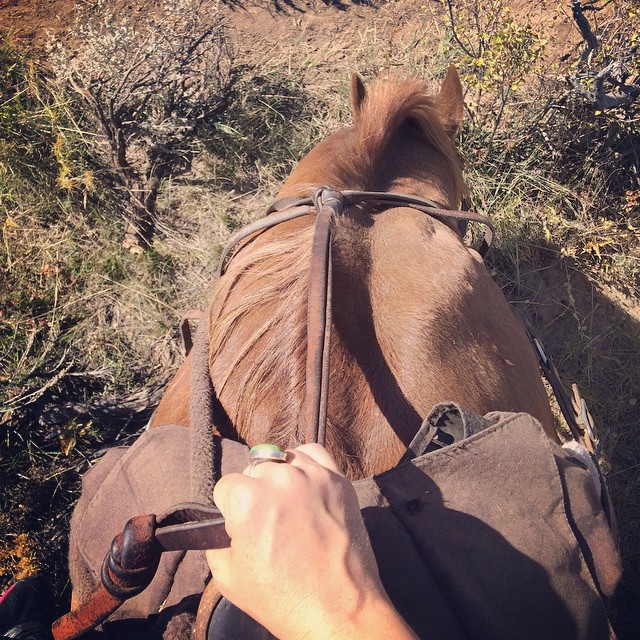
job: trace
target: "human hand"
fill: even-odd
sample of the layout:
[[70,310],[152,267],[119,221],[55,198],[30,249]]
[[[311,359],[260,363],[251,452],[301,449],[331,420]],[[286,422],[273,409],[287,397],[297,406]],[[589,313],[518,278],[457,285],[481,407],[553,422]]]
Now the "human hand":
[[206,551],[215,584],[224,596],[282,640],[374,639],[394,637],[399,640],[416,637],[393,608],[381,584],[376,563],[353,488],[323,447],[309,444],[288,452],[287,463],[265,462],[242,474],[230,474],[220,479],[215,487],[214,501],[226,519],[226,528],[231,540],[230,548]]

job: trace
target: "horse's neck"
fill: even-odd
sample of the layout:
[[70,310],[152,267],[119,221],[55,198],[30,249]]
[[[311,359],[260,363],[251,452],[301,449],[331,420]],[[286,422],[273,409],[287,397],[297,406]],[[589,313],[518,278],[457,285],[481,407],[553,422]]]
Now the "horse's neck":
[[[472,256],[453,231],[418,211],[402,208],[376,214],[362,214],[353,209],[336,221],[334,248],[333,334],[331,352],[327,446],[352,478],[377,473],[394,465],[434,403],[455,400],[480,414],[503,409],[526,411],[552,425],[544,389],[540,382],[537,363],[525,334],[482,264]],[[260,260],[241,270],[223,311],[239,310],[213,358],[212,379],[222,405],[241,436],[251,445],[264,440],[292,447],[300,443],[304,399],[308,273],[311,220],[301,217],[273,234],[282,242],[282,233],[288,234],[286,260],[278,274]],[[255,240],[238,259],[249,261],[273,241],[267,232]]]
[[434,404],[451,399],[482,415],[493,410],[525,411],[535,416],[553,433],[552,419],[534,355],[524,331],[482,263],[460,241],[456,234],[439,222],[409,209],[397,209],[376,215],[374,224],[366,228],[367,241],[358,247],[349,247],[347,224],[342,238],[337,238],[340,249],[333,253],[340,262],[334,269],[334,321],[340,342],[336,344],[337,361],[351,362],[347,375],[337,366],[329,395],[337,430],[346,424],[351,438],[361,438],[362,472],[369,475],[394,465]]
[[469,258],[467,252],[453,232],[422,214],[408,209],[400,209],[374,215],[373,224],[365,225],[346,217],[336,225],[333,308],[334,332],[331,359],[330,415],[329,440],[339,449],[348,440],[351,456],[358,459],[359,468],[352,471],[359,476],[375,473],[394,465],[409,444],[432,405],[439,400],[436,393],[437,381],[428,373],[437,371],[442,357],[436,345],[428,341],[431,330],[427,326],[441,307],[454,307]]

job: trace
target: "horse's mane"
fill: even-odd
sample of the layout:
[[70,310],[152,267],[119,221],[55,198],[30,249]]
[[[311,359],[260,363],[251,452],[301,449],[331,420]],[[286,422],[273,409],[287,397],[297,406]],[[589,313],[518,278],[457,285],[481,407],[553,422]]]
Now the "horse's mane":
[[[209,358],[213,372],[221,353],[239,327],[252,328],[250,336],[232,358],[225,356],[225,371],[216,371],[213,375],[217,394],[238,434],[251,441],[252,418],[262,403],[273,402],[275,389],[282,401],[269,437],[269,441],[293,447],[301,438],[305,377],[307,296],[312,233],[311,217],[306,227],[289,230],[279,226],[269,232],[271,241],[241,249],[231,261],[225,275],[219,282],[214,293],[209,315],[210,345]],[[434,99],[427,95],[424,83],[415,79],[401,82],[377,81],[369,91],[356,120],[355,134],[351,146],[342,149],[331,170],[330,177],[339,172],[343,188],[370,189],[376,179],[376,168],[396,133],[409,118],[418,124],[426,142],[436,150],[450,167],[454,183],[455,197],[459,198],[463,191],[461,167],[453,142],[438,119]],[[244,278],[251,278],[250,292],[234,293],[234,288]],[[341,431],[327,427],[334,440],[333,451],[344,446],[348,452],[348,442],[334,443]],[[224,394],[230,384],[235,388],[235,395]]]
[[[286,414],[280,417],[279,424],[289,423],[293,413],[302,412],[305,379],[306,329],[306,306],[309,275],[309,258],[313,227],[310,220],[307,228],[275,238],[258,248],[249,247],[238,252],[231,261],[224,277],[219,282],[214,292],[209,319],[210,341],[210,364],[212,371],[216,366],[218,354],[227,346],[229,339],[247,318],[251,318],[253,330],[241,349],[237,350],[216,385],[216,395],[224,400],[227,384],[236,384],[235,405],[224,407],[239,436],[246,437],[256,407],[274,397],[276,388],[287,400]],[[250,292],[232,296],[235,284],[243,277],[252,278],[256,285]],[[289,441],[289,437],[274,438],[274,442]],[[295,427],[297,419],[290,424]]]

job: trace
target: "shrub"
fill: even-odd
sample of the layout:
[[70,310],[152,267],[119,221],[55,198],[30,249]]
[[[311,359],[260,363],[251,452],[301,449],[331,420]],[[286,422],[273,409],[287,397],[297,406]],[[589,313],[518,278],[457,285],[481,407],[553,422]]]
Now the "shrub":
[[129,11],[118,15],[107,0],[99,0],[92,9],[86,5],[80,10],[75,32],[78,43],[74,52],[59,42],[54,45],[50,58],[57,78],[76,92],[94,121],[101,145],[103,159],[115,185],[124,190],[125,227],[125,246],[137,253],[148,247],[154,231],[157,195],[161,180],[187,170],[199,148],[196,134],[201,125],[212,120],[228,106],[239,70],[235,65],[224,22],[214,6],[201,0],[166,0],[158,7],[134,18]]

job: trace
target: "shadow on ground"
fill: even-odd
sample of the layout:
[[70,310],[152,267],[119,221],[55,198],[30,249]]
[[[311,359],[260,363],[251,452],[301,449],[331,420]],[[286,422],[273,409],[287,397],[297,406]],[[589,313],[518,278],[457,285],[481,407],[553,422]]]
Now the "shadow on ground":
[[[573,261],[561,258],[557,247],[542,247],[535,266],[520,266],[517,275],[501,273],[497,276],[510,300],[519,309],[525,311],[555,364],[567,389],[574,382],[578,384],[595,420],[602,443],[604,465],[618,518],[624,569],[623,581],[613,604],[614,624],[620,639],[638,638],[640,625],[640,496],[640,322],[595,285]],[[493,260],[500,270],[501,257],[498,249]]]

